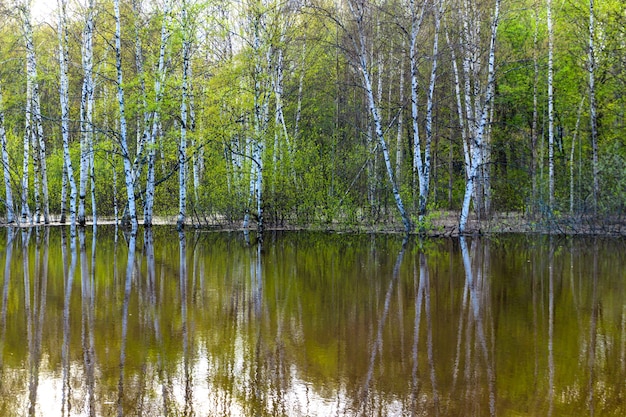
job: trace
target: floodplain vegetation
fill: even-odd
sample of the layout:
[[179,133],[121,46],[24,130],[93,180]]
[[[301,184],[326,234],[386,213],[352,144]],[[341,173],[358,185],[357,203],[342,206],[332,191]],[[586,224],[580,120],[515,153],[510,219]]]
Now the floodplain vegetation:
[[37,2],[21,0],[0,6],[0,133],[4,187],[0,187],[0,208],[7,224],[68,223],[78,225],[108,219],[134,227],[172,221],[181,229],[187,225],[232,228],[301,228],[461,234],[475,232],[623,233],[626,180],[625,116],[626,98],[626,18],[621,0],[567,0],[554,6],[551,0],[237,0],[60,0],[50,14],[40,15]]

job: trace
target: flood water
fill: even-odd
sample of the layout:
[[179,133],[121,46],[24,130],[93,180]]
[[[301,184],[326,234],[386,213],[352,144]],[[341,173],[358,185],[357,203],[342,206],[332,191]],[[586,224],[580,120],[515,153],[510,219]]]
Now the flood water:
[[189,231],[183,235],[166,226],[131,238],[109,227],[100,227],[95,235],[90,228],[71,239],[68,228],[0,230],[0,246],[5,263],[1,286],[0,339],[0,416],[28,415],[245,416],[537,416],[626,415],[626,241],[617,239],[544,237],[515,235],[486,239],[440,239],[403,242],[400,236],[286,232],[267,236],[262,249],[239,233]]

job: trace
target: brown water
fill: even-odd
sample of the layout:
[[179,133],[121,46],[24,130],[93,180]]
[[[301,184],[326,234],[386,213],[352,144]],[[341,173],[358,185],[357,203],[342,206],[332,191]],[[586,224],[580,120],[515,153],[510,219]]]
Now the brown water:
[[1,290],[0,343],[0,415],[55,415],[362,416],[537,416],[626,415],[626,243],[622,240],[505,236],[493,239],[402,241],[400,237],[291,232],[268,236],[262,251],[240,234],[189,232],[181,238],[173,229],[164,227],[133,239],[100,227],[96,239],[90,229],[73,240],[59,229],[1,231],[0,244],[6,261]]

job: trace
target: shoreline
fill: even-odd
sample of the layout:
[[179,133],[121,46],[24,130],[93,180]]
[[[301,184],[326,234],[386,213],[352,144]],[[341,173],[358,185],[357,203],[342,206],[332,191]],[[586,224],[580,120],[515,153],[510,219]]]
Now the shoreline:
[[[573,236],[626,236],[626,218],[606,218],[594,219],[582,216],[574,217],[564,217],[549,219],[541,218],[533,219],[517,212],[494,213],[489,219],[479,219],[473,213],[468,220],[466,231],[463,235],[469,236],[473,235],[524,234]],[[405,234],[401,223],[390,221],[376,224],[345,222],[315,223],[307,225],[288,224],[276,225],[269,224],[265,228],[265,232],[280,231],[312,231],[334,233]],[[423,235],[430,237],[457,237],[461,235],[458,229],[459,212],[450,211],[437,211],[427,214],[422,223]],[[187,230],[202,230],[220,232],[245,232],[241,222],[230,223],[213,218],[214,222],[197,222],[198,218],[190,219],[186,225]],[[2,223],[4,227],[28,228],[37,227],[61,227],[70,225],[68,221],[61,223],[58,216],[52,216],[50,223],[14,223],[10,224]],[[152,226],[167,226],[176,227],[176,216],[163,216],[154,218]],[[115,219],[105,217],[97,219],[96,226],[111,226],[116,224]],[[410,235],[420,235],[417,224]],[[252,222],[249,232],[256,232],[256,224]],[[93,227],[93,221],[88,220],[83,227]],[[139,227],[145,227],[143,223],[139,220]],[[121,229],[126,229],[122,224],[117,223]]]

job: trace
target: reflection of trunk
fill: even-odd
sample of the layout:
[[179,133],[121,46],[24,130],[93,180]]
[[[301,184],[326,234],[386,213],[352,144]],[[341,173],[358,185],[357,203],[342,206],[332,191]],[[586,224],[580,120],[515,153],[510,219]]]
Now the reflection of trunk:
[[426,320],[427,344],[427,355],[432,392],[432,398],[434,410],[434,415],[438,415],[439,409],[439,402],[434,357],[433,352],[432,321],[430,299],[430,288],[429,273],[427,261],[425,254],[422,251],[419,255],[419,282],[417,282],[417,265],[414,265],[414,285],[416,294],[415,307],[414,337],[412,351],[413,360],[412,375],[412,410],[415,414],[419,409],[421,398],[419,394],[419,367],[418,363],[419,359],[418,355],[419,349],[419,336],[421,325],[421,312],[423,303]]
[[383,342],[383,336],[384,328],[390,305],[394,286],[399,277],[400,269],[408,240],[406,236],[402,243],[402,246],[395,263],[393,271],[392,278],[389,283],[385,298],[382,312],[378,322],[376,337],[371,343],[369,365],[365,380],[361,388],[360,395],[355,399],[360,401],[359,410],[359,414],[367,414],[367,402],[369,393],[370,385],[374,375],[374,371],[377,355],[382,352]]
[[193,407],[193,393],[192,376],[190,366],[191,361],[189,344],[190,344],[188,309],[188,288],[187,271],[186,248],[186,237],[183,231],[179,231],[179,285],[181,301],[182,338],[185,395],[184,412],[185,416],[194,414]]
[[595,382],[596,377],[595,373],[596,361],[596,352],[598,340],[598,320],[600,312],[600,306],[598,292],[598,282],[599,278],[598,263],[598,241],[594,238],[593,247],[592,295],[592,301],[589,342],[588,361],[589,382],[588,385],[588,396],[587,401],[589,409],[589,415],[593,416],[595,413]]
[[126,358],[126,348],[128,328],[129,306],[130,296],[132,285],[132,278],[134,270],[136,238],[136,235],[134,232],[130,234],[126,269],[124,298],[123,302],[121,339],[120,354],[118,390],[117,411],[119,416],[124,416],[124,406],[123,402],[124,396],[124,373]]
[[7,307],[11,270],[11,262],[13,247],[13,242],[17,232],[12,228],[7,228],[7,234],[5,256],[4,283],[3,282],[2,300],[1,323],[0,348],[0,370],[3,369],[4,359],[3,354],[6,335]]
[[[71,405],[70,400],[71,396],[70,365],[69,352],[70,348],[70,314],[71,296],[76,265],[76,245],[74,232],[70,235],[71,261],[67,270],[67,260],[66,245],[64,237],[65,230],[62,230],[62,256],[63,262],[65,289],[63,311],[63,334],[62,357],[63,376],[62,389],[62,415],[70,415]],[[80,232],[84,234],[84,229]]]
[[549,407],[548,412],[548,416],[552,415],[554,404],[555,387],[554,382],[555,373],[554,354],[554,348],[553,344],[554,340],[554,255],[555,247],[553,237],[550,235],[549,250],[549,263],[548,267],[549,273],[549,292],[548,343],[548,375],[549,379],[548,394]]
[[[496,398],[495,389],[496,378],[494,367],[494,357],[488,346],[485,327],[487,315],[487,306],[484,304],[489,302],[488,285],[485,281],[488,271],[483,271],[484,255],[484,248],[482,242],[474,241],[472,245],[472,256],[470,256],[465,237],[460,237],[460,242],[466,278],[466,284],[469,291],[469,299],[468,324],[466,339],[467,343],[466,371],[469,379],[480,369],[478,359],[472,355],[471,341],[476,340],[480,353],[485,364],[488,390],[490,415],[494,416],[496,412],[495,405]],[[476,360],[476,370],[470,371],[471,359]],[[479,385],[474,381],[468,381],[468,387]],[[475,270],[471,261],[476,265]],[[474,334],[468,334],[472,330]],[[492,327],[488,325],[488,330]]]
[[80,257],[81,277],[81,299],[82,303],[81,326],[81,338],[84,364],[85,380],[88,396],[87,403],[90,416],[96,416],[95,391],[95,371],[94,308],[95,259],[96,251],[96,229],[93,230],[92,243],[91,271],[88,271],[85,236],[85,230],[81,228],[79,232]]
[[149,291],[149,302],[152,319],[154,333],[158,349],[157,354],[157,365],[158,381],[161,385],[161,393],[163,404],[162,403],[163,410],[162,414],[167,416],[173,413],[170,410],[171,394],[172,388],[168,381],[168,377],[164,365],[166,356],[164,342],[161,329],[159,312],[158,307],[162,305],[163,300],[159,299],[157,295],[154,244],[153,232],[151,228],[146,228],[144,236],[145,256],[147,265],[146,268],[147,274],[146,279]]
[[31,305],[30,286],[31,277],[27,266],[28,260],[28,235],[23,242],[24,248],[24,262],[25,306],[25,310],[29,322],[27,326],[28,330],[29,356],[29,415],[33,417],[36,413],[37,396],[39,377],[39,370],[41,355],[41,341],[45,316],[46,301],[47,295],[47,266],[49,229],[44,229],[44,250],[43,255],[40,254],[41,240],[41,230],[36,229],[35,266],[35,270],[33,276],[33,299]]

